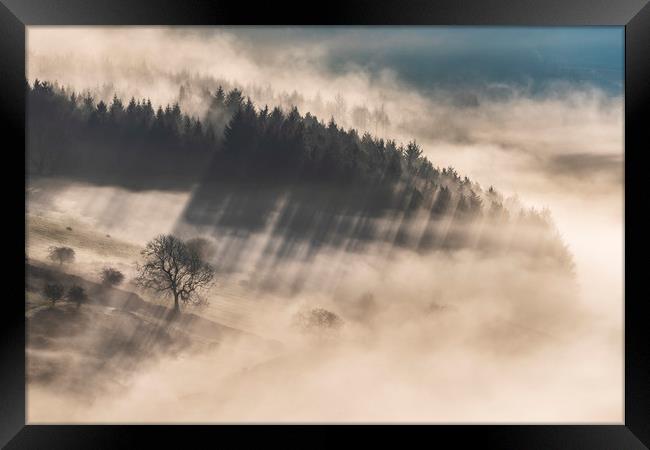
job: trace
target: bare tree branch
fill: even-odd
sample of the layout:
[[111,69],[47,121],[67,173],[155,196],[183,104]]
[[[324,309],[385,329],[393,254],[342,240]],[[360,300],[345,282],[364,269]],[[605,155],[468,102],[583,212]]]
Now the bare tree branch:
[[203,260],[199,252],[194,246],[189,245],[173,235],[160,235],[148,243],[141,253],[145,260],[143,264],[137,266],[138,274],[136,281],[139,286],[161,293],[168,293],[173,296],[175,309],[179,310],[179,300],[187,304],[201,301],[196,292],[208,287],[214,278],[214,270],[212,266]]

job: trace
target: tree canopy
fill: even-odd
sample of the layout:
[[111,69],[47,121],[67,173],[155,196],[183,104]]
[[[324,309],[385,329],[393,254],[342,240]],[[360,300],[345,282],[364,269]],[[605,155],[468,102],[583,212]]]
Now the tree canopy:
[[142,287],[156,292],[169,294],[173,297],[175,310],[179,311],[179,302],[190,303],[199,302],[198,291],[209,286],[214,276],[214,270],[212,266],[201,258],[200,253],[180,239],[172,235],[160,235],[149,242],[141,253],[145,261],[138,268],[137,283]]
[[[488,220],[498,225],[511,221],[546,228],[555,253],[566,259],[567,251],[553,233],[552,223],[544,213],[506,205],[502,195],[492,187],[486,190],[451,167],[435,167],[415,140],[402,144],[339,126],[332,117],[327,123],[308,112],[301,114],[297,108],[258,107],[238,89],[207,91],[207,109],[201,117],[193,117],[183,112],[178,104],[154,106],[149,99],[122,99],[115,95],[110,101],[97,100],[89,93],[76,94],[51,83],[36,80],[28,89],[28,150],[29,174],[67,177],[95,183],[150,189],[193,188],[193,194],[183,217],[189,221],[213,220],[240,227],[264,227],[278,200],[290,192],[288,206],[279,217],[278,226],[288,232],[302,231],[314,241],[332,241],[333,230],[349,237],[371,239],[377,235],[368,218],[389,214],[402,218],[402,225],[391,239],[394,243],[408,244],[412,239],[405,230],[410,218],[427,215],[431,223],[448,218],[456,222]],[[417,247],[427,248],[431,245],[455,247],[454,237],[462,227],[455,227],[441,239],[432,226],[418,240]],[[217,205],[219,193],[229,188],[239,194],[237,206]],[[353,109],[352,113],[359,122],[370,120],[364,110]],[[240,186],[256,186],[257,191],[241,194]],[[216,218],[207,213],[222,206],[226,209]],[[326,212],[340,221],[337,225],[322,215]],[[275,195],[261,203],[260,192]]]

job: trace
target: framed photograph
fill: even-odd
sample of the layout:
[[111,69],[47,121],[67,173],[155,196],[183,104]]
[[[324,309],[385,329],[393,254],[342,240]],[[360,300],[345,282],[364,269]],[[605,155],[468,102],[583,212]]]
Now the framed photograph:
[[[632,264],[632,255],[647,241],[641,203],[630,202],[630,195],[643,192],[640,156],[647,147],[650,9],[645,0],[593,5],[589,1],[333,2],[298,9],[281,5],[252,6],[228,1],[0,1],[0,105],[7,138],[6,155],[24,146],[24,197],[16,192],[16,237],[24,230],[25,242],[8,238],[24,256],[24,306],[8,279],[3,322],[0,442],[8,448],[132,448],[150,445],[153,434],[167,445],[187,444],[187,437],[242,443],[275,438],[289,426],[294,437],[330,447],[360,430],[383,443],[441,442],[501,449],[598,448],[644,449],[650,444],[650,375],[643,265]],[[13,190],[23,189],[20,172],[6,163]]]

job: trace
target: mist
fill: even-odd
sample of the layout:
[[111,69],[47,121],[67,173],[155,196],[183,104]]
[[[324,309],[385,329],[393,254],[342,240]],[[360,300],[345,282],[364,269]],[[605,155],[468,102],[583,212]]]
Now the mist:
[[[30,423],[175,423],[252,422],[621,423],[623,415],[623,93],[585,80],[544,80],[542,90],[533,82],[471,82],[456,90],[436,79],[429,86],[413,85],[394,65],[368,66],[361,57],[340,65],[327,62],[342,49],[341,38],[293,39],[291,29],[277,29],[277,39],[265,44],[249,29],[212,29],[28,27],[28,80],[49,79],[109,101],[113,96],[150,98],[155,105],[179,102],[184,110],[201,117],[206,112],[205,94],[220,86],[241,88],[257,105],[295,106],[326,121],[333,116],[339,124],[405,142],[415,138],[433,164],[456,167],[462,173],[531,207],[549,209],[558,233],[574,257],[575,275],[539,263],[543,254],[535,250],[487,253],[469,244],[459,251],[419,252],[387,242],[372,242],[362,248],[325,246],[313,254],[303,241],[293,243],[288,257],[278,258],[290,240],[274,232],[272,225],[251,234],[226,227],[205,227],[185,220],[194,191],[142,191],[45,179],[28,186],[27,251],[29,258],[43,259],[53,237],[69,225],[77,235],[78,260],[71,273],[90,279],[109,261],[131,278],[143,243],[161,233],[172,232],[184,238],[205,237],[214,245],[213,263],[219,268],[216,283],[206,295],[210,302],[193,313],[244,333],[225,334],[214,346],[191,345],[172,354],[155,351],[135,370],[109,358],[105,368],[119,383],[89,377],[89,389],[74,395],[63,381],[67,372],[50,382],[28,385],[28,419]],[[339,314],[345,324],[333,335],[311,335],[291,326],[297,312],[318,306]],[[465,231],[469,237],[481,233],[522,248],[537,241],[533,229],[518,234],[474,223]],[[153,304],[167,304],[127,283],[127,288]],[[376,226],[389,231],[401,218],[380,217]],[[363,39],[354,42],[359,53],[372,51]],[[413,42],[392,37],[386,44]],[[427,221],[415,220],[413,233]],[[92,324],[79,335],[87,336]]]

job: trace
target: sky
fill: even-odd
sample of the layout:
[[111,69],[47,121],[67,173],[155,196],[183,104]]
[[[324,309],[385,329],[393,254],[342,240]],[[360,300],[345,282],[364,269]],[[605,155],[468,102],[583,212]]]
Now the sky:
[[[272,47],[287,46],[300,42],[325,44],[329,49],[322,62],[333,72],[343,72],[355,65],[375,74],[387,68],[395,71],[400,79],[417,89],[425,92],[435,87],[458,89],[513,83],[528,86],[535,92],[540,92],[552,82],[559,81],[594,84],[613,95],[621,93],[624,67],[623,27],[526,28],[512,27],[311,27],[307,28],[266,28],[232,29],[233,34],[262,54]],[[190,31],[208,36],[216,32],[208,29]]]
[[[517,84],[531,87],[536,91],[543,91],[549,84],[557,81],[592,84],[613,95],[621,94],[624,71],[624,31],[623,27],[435,27],[335,27],[178,27],[159,30],[179,41],[195,38],[204,42],[227,40],[236,44],[237,48],[252,55],[261,63],[271,63],[288,54],[293,56],[294,62],[312,59],[329,71],[343,73],[352,69],[362,69],[375,78],[384,70],[394,71],[399,79],[419,90],[426,91],[435,87],[456,88],[486,87],[490,85]],[[135,27],[112,27],[114,34],[126,34]],[[46,31],[48,27],[30,27],[33,36]],[[57,32],[64,34],[74,32],[75,27],[59,27]],[[94,26],[93,34],[111,30]],[[141,30],[157,30],[150,27]],[[74,42],[77,47],[84,43]]]

